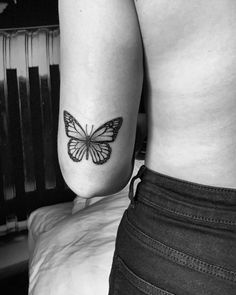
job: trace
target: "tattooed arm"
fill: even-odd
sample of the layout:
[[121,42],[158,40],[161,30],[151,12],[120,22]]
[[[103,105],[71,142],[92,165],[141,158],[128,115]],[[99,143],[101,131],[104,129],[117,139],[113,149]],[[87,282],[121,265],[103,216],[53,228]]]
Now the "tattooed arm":
[[117,192],[125,186],[132,172],[132,161],[138,110],[142,85],[143,71],[141,38],[133,0],[59,0],[61,40],[61,87],[58,144],[59,159],[62,172],[66,182],[75,193],[85,198]]

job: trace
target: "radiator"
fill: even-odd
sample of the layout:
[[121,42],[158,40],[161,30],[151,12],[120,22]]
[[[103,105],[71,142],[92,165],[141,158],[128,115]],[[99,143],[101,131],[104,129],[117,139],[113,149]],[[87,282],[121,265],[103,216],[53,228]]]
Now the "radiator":
[[41,206],[63,201],[66,188],[59,169],[56,146],[59,100],[59,29],[57,25],[48,27],[7,30],[0,31],[0,154],[0,233],[17,230],[22,222],[24,222],[31,211]]

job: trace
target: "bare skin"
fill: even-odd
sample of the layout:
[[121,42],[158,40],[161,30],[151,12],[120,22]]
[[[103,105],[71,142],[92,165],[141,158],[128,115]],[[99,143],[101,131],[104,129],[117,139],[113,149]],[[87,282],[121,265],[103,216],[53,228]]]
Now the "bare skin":
[[236,188],[236,32],[236,5],[235,1],[216,0],[212,1],[175,1],[150,0],[148,1],[135,1],[145,51],[146,73],[148,84],[147,98],[148,102],[148,126],[149,132],[148,149],[146,157],[146,164],[150,169],[179,178],[208,185],[229,187]]
[[[113,193],[123,188],[127,183],[132,171],[132,162],[139,105],[142,87],[145,82],[145,96],[147,103],[148,129],[148,143],[145,163],[147,167],[155,171],[178,178],[208,185],[236,188],[236,21],[236,2],[232,0],[147,0],[70,0],[60,0],[61,52],[61,95],[58,140],[59,158],[63,175],[69,186],[75,193],[85,198]],[[68,144],[69,138],[65,131],[63,111],[69,112],[84,127],[93,125],[97,128],[106,122],[118,117],[122,117],[123,122],[115,141],[111,141],[112,152],[108,161],[101,165],[94,165],[90,158],[82,157],[81,162],[72,161],[68,154]]]

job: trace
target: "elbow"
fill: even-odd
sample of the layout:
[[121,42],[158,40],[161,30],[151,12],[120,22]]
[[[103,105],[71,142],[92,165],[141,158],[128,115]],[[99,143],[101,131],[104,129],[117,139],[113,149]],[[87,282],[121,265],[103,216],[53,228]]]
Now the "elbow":
[[132,165],[129,167],[119,168],[115,167],[112,171],[105,169],[98,173],[96,167],[94,168],[83,167],[81,164],[81,169],[77,169],[74,171],[65,166],[60,164],[62,174],[65,182],[70,189],[78,196],[88,199],[95,197],[102,196],[106,196],[117,193],[124,188],[127,184],[129,180],[132,173]]
[[88,199],[96,196],[98,192],[98,186],[96,189],[96,184],[91,178],[87,178],[83,175],[81,170],[77,169],[75,170],[67,165],[63,165],[60,161],[60,167],[63,178],[67,186],[70,190],[74,192],[75,195]]
[[75,176],[77,175],[70,175],[72,174],[65,171],[61,173],[63,174],[62,175],[64,180],[68,188],[72,191],[73,191],[76,196],[79,196],[86,199],[92,198],[96,196],[96,191],[93,185],[90,184],[85,182],[82,183],[81,178],[77,177]]

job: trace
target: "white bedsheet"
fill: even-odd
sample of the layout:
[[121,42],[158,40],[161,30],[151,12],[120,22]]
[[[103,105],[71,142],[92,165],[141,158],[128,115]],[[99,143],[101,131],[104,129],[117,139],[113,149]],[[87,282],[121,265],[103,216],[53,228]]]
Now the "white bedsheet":
[[[128,186],[117,194],[102,198],[91,205],[73,214],[73,203],[60,204],[53,206],[41,208],[32,214],[29,219],[30,270],[30,278],[29,295],[95,295],[103,295],[108,294],[109,281],[108,282],[112,261],[117,230],[120,220],[129,203]],[[142,160],[135,163],[134,174],[136,174],[138,169],[143,163]]]

